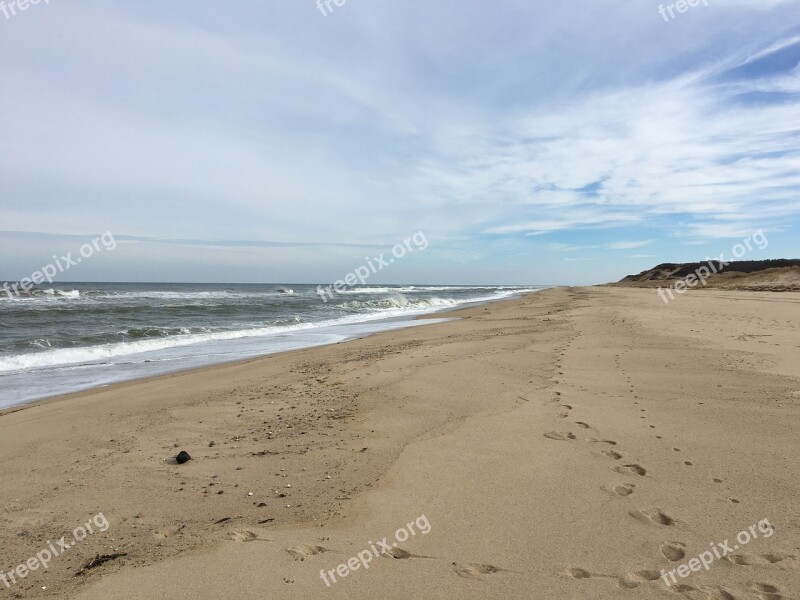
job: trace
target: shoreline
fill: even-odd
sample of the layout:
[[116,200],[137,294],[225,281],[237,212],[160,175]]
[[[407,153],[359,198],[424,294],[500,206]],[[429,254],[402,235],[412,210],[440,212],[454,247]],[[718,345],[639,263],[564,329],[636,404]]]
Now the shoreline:
[[455,312],[477,306],[510,300],[531,293],[537,293],[542,290],[555,288],[542,288],[541,290],[525,292],[508,297],[467,302],[459,306],[436,309],[431,312],[415,315],[405,316],[392,316],[372,321],[368,320],[353,323],[352,326],[363,326],[402,322],[407,324],[397,328],[389,328],[363,333],[355,333],[342,340],[331,342],[325,342],[288,350],[279,350],[247,357],[243,357],[187,367],[180,367],[157,374],[145,374],[104,384],[96,384],[83,388],[63,393],[57,393],[30,400],[26,400],[6,407],[0,407],[0,418],[7,414],[13,413],[43,402],[57,401],[97,390],[103,390],[124,384],[150,380],[177,374],[187,373],[219,366],[243,363],[275,355],[301,351],[313,348],[335,345],[346,342],[410,327],[419,326],[415,321],[426,320],[447,320],[447,318],[438,316],[446,313]]
[[[775,587],[785,597],[797,596],[800,509],[790,501],[800,485],[792,476],[800,414],[800,351],[797,347],[799,295],[739,293],[688,295],[666,308],[649,291],[599,288],[555,288],[455,311],[457,320],[385,332],[354,340],[130,382],[42,401],[0,417],[0,432],[5,460],[0,466],[3,570],[27,560],[49,539],[56,539],[101,512],[110,521],[108,532],[92,536],[13,588],[20,598],[139,599],[166,597],[306,598],[323,593],[332,597],[529,598],[533,590],[540,597],[618,598],[621,589],[637,589],[638,597],[667,598],[675,594],[658,578],[661,568],[672,569],[702,550],[766,518],[776,530],[774,537],[752,540],[737,564],[726,560],[679,583],[745,598],[753,581]],[[424,515],[431,529],[401,542],[395,561],[383,557],[327,586],[319,577],[382,538]],[[75,576],[93,557],[119,555],[100,566]],[[193,459],[178,467],[172,458],[184,449]]]
[[[407,325],[397,329],[390,329],[357,335],[344,340],[288,350],[283,350],[265,354],[204,365],[183,368],[155,375],[146,375],[136,378],[123,380],[107,384],[96,385],[83,389],[61,394],[55,394],[3,408],[0,408],[0,417],[43,404],[49,404],[53,402],[67,401],[71,399],[106,391],[115,391],[133,385],[146,382],[163,380],[180,375],[189,375],[228,366],[242,366],[274,356],[296,353],[314,349],[337,345],[353,341],[404,329],[414,327],[414,325]],[[433,314],[416,316],[413,320],[436,320]],[[450,319],[441,319],[441,323]]]

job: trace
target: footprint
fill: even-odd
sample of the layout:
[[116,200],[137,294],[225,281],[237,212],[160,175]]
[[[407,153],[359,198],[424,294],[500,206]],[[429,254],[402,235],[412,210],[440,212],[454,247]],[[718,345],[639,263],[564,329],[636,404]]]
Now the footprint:
[[604,440],[590,439],[586,441],[588,441],[592,443],[609,444],[608,445],[614,446],[618,445],[616,441],[608,440]]
[[613,575],[609,575],[598,573],[593,573],[581,568],[570,567],[565,570],[565,574],[575,579],[603,578],[617,580],[621,588],[624,587],[631,589],[638,586],[638,583],[633,583],[631,584],[623,579]]
[[507,570],[488,564],[473,563],[465,564],[461,564],[454,562],[453,565],[455,573],[461,577],[475,579],[479,578],[482,575],[489,575],[498,573]]
[[587,429],[591,427],[586,423],[584,422],[576,422],[576,424],[582,428]]
[[685,558],[686,554],[684,549],[685,545],[678,542],[674,542],[666,543],[666,542],[661,545],[660,550],[661,554],[667,559],[674,562],[680,561]]
[[299,545],[287,549],[286,551],[297,560],[302,561],[308,557],[317,555],[328,551],[328,549],[321,546],[313,545]]
[[762,600],[783,600],[784,596],[779,593],[779,589],[775,586],[768,584],[754,582],[749,585],[749,589]]
[[614,472],[615,471],[622,474],[634,474],[640,476],[645,476],[647,472],[645,468],[637,464],[627,464],[614,468]]
[[622,484],[616,485],[613,489],[613,493],[618,496],[623,497],[631,495],[634,491],[635,485],[631,484]]
[[755,555],[729,555],[724,558],[734,564],[743,566],[764,565],[777,563],[789,558],[794,558],[793,555],[778,553],[771,553],[773,554]]
[[702,600],[737,600],[737,597],[720,587],[703,585],[698,588],[688,585],[682,585],[672,588],[676,591],[686,594],[689,598],[699,598],[696,596],[691,595],[691,592],[699,592],[704,594]]
[[775,586],[769,584],[765,584],[754,582],[749,585],[751,590],[756,592],[771,593],[778,593],[779,589]]
[[585,579],[593,577],[592,573],[580,568],[569,568],[565,571],[568,575],[576,579]]
[[619,587],[623,589],[634,589],[639,587],[639,582],[633,581],[626,578],[619,578],[618,583]]
[[625,589],[633,589],[639,586],[641,583],[658,580],[661,576],[658,571],[650,570],[642,570],[627,574],[625,577],[619,579],[618,582],[619,586]]
[[382,557],[387,556],[394,559],[399,559],[401,560],[413,558],[430,558],[424,556],[416,555],[409,552],[398,547],[392,547],[382,552]]
[[673,526],[677,523],[673,518],[669,516],[657,509],[649,511],[633,511],[629,513],[633,518],[647,524],[655,524],[665,526]]
[[238,530],[228,532],[227,536],[230,540],[238,542],[268,541],[259,537],[259,536],[256,532],[249,530]]
[[618,460],[622,458],[622,455],[615,451],[611,450],[605,450],[601,453],[610,458],[613,460]]
[[179,526],[175,526],[163,529],[155,532],[154,537],[158,539],[166,539],[174,536],[181,532],[184,529],[185,525],[181,525]]
[[568,418],[570,414],[563,412],[562,413],[558,413],[556,416],[559,418]]
[[575,440],[576,436],[570,432],[557,432],[548,432],[543,435],[547,438],[557,440]]
[[[674,585],[670,588],[676,592],[684,595],[691,600],[699,599],[699,596],[693,595],[693,592],[697,592],[702,593],[699,588],[686,584],[680,584]],[[707,596],[705,593],[703,596],[703,600],[707,600]]]

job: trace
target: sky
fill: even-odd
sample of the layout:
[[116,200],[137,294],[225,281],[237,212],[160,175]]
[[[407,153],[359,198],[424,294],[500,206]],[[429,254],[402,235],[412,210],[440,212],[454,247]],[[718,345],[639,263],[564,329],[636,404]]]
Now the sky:
[[336,280],[420,231],[429,242],[377,274],[369,283],[492,284],[587,284],[611,281],[661,263],[729,257],[735,245],[761,231],[769,244],[752,245],[742,259],[800,258],[800,0],[696,0],[696,6],[646,0],[493,1],[355,0],[318,5],[316,0],[169,1],[43,0],[22,10],[15,0],[2,0],[0,16],[0,279],[19,280],[107,231],[117,241],[59,275],[61,281],[242,282],[326,283]]

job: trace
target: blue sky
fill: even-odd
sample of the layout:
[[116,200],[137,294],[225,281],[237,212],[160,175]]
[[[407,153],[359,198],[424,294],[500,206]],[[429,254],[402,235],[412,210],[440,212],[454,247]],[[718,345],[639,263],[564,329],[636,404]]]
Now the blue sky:
[[102,232],[111,231],[119,242],[114,252],[100,253],[63,275],[65,281],[330,282],[421,229],[430,245],[383,270],[371,283],[585,284],[615,280],[658,263],[714,258],[757,230],[764,230],[770,244],[745,258],[800,257],[800,1],[707,0],[666,22],[652,0],[495,1],[491,2],[348,0],[324,17],[314,0],[170,1],[44,0],[9,18],[0,15],[0,279],[19,279]]

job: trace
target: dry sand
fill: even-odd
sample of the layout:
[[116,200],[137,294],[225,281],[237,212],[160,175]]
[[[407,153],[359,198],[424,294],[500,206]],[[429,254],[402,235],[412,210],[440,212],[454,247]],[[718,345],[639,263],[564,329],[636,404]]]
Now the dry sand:
[[[601,598],[800,599],[800,294],[707,291],[688,294],[665,306],[652,289],[568,288],[460,311],[459,320],[382,334],[351,342],[109,387],[34,405],[0,416],[0,515],[0,568],[7,571],[101,511],[111,527],[88,537],[8,590],[0,580],[0,597],[107,599],[418,598],[475,599]],[[423,515],[431,530],[411,536],[395,550],[326,587],[320,576],[363,550]],[[738,533],[766,519],[772,525],[728,556],[668,587],[659,577],[727,539],[732,549]],[[75,575],[93,556],[125,553],[80,575]],[[194,458],[180,467],[170,460],[182,448]]]

